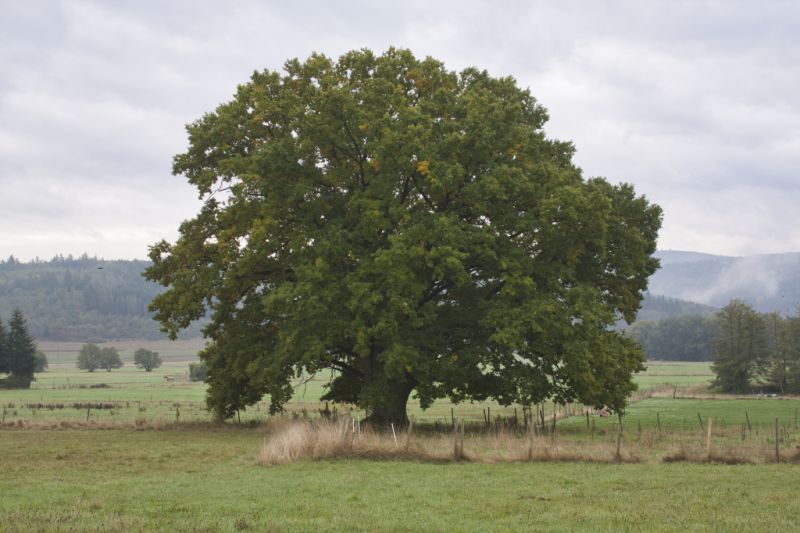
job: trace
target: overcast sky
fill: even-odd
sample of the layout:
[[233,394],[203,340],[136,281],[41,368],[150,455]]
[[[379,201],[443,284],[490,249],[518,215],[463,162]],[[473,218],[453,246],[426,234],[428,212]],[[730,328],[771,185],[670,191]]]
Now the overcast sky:
[[497,76],[512,75],[549,110],[548,136],[573,140],[584,175],[629,182],[665,210],[659,247],[731,255],[800,251],[800,2],[517,2],[285,2],[150,2],[34,1],[0,0],[0,257],[41,258],[86,252],[107,258],[145,258],[148,245],[162,238],[175,240],[179,222],[196,214],[200,202],[183,177],[171,175],[171,156],[186,149],[185,125],[230,99],[238,84],[246,81],[254,70],[281,68],[285,60],[318,51],[335,58],[349,49],[367,47],[380,53],[390,46],[407,47],[419,56],[432,55],[456,71],[473,64]]

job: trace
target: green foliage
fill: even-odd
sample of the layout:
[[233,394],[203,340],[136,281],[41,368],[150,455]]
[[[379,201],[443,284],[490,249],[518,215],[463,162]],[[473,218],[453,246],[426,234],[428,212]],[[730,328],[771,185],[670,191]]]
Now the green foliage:
[[733,300],[715,315],[715,331],[713,344],[714,358],[712,369],[716,375],[715,384],[721,391],[740,393],[750,391],[751,382],[765,363],[768,352],[766,329],[764,317],[747,304],[739,300]]
[[144,348],[138,348],[134,354],[134,361],[136,365],[148,372],[152,371],[154,368],[158,368],[163,363],[158,353]]
[[90,343],[82,346],[77,361],[76,366],[80,369],[92,372],[101,367],[101,349],[95,344]]
[[123,363],[117,350],[113,347],[103,347],[100,351],[99,361],[100,363],[100,367],[110,372],[113,369],[122,368]]
[[712,357],[711,342],[715,325],[713,319],[701,316],[690,315],[666,318],[653,322],[637,322],[627,331],[631,337],[641,344],[648,359],[680,361],[710,361]]
[[207,380],[207,366],[205,362],[198,362],[194,363],[189,363],[189,373],[190,381],[197,382],[201,382]]
[[800,315],[784,318],[775,312],[764,315],[769,356],[761,372],[763,380],[771,390],[781,393],[800,393]]
[[[38,339],[63,341],[100,342],[106,339],[154,339],[165,338],[147,310],[147,304],[159,291],[158,285],[145,280],[141,274],[149,261],[107,261],[85,256],[77,258],[57,256],[50,261],[35,261],[28,263],[0,261],[0,315],[9,316],[15,307],[25,312],[31,334]],[[199,327],[193,327],[182,336],[189,338],[199,336]]]
[[800,315],[784,318],[777,313],[759,314],[742,301],[734,300],[716,316],[715,340],[715,358],[712,368],[717,375],[715,383],[721,390],[733,392],[744,392],[756,386],[763,390],[779,393],[800,393]]
[[29,334],[25,317],[20,310],[15,309],[9,321],[7,331],[0,335],[0,342],[2,342],[3,362],[2,366],[9,375],[2,384],[8,388],[29,388],[34,378],[36,347],[33,337]]
[[0,321],[0,373],[7,373],[9,370],[7,335],[6,329],[1,318]]
[[122,367],[123,363],[117,350],[113,347],[103,347],[102,349],[94,344],[90,343],[82,346],[77,361],[77,368],[93,372],[98,368],[102,368],[109,372],[113,369]]
[[34,371],[37,373],[45,372],[49,365],[46,353],[41,350],[37,350],[35,354],[35,367]]
[[[235,98],[189,126],[189,151],[175,156],[173,172],[185,175],[206,201],[197,217],[181,224],[179,241],[152,245],[146,276],[168,288],[154,298],[150,308],[171,337],[210,312],[212,318],[203,331],[211,342],[201,356],[208,364],[209,405],[223,418],[269,394],[275,412],[292,396],[291,377],[326,369],[337,372],[325,397],[366,407],[372,421],[404,423],[406,400],[413,389],[424,407],[442,396],[457,401],[495,399],[502,404],[577,401],[621,411],[635,386],[630,375],[642,367],[643,356],[637,343],[610,328],[619,317],[632,322],[657,260],[652,257],[662,212],[627,185],[615,186],[600,178],[584,179],[572,161],[573,145],[545,137],[546,110],[511,78],[494,78],[474,67],[455,74],[433,59],[418,60],[408,51],[391,49],[378,58],[366,50],[350,52],[335,62],[322,55],[286,62],[285,75],[264,70],[239,87]],[[213,193],[226,189],[226,199]]]

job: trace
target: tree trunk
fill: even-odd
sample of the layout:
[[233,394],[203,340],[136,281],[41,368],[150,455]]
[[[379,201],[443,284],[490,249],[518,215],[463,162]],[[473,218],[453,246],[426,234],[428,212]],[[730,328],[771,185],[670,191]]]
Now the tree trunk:
[[396,382],[388,385],[383,396],[378,404],[371,406],[371,411],[369,415],[366,419],[367,423],[378,426],[387,426],[393,423],[395,427],[405,427],[408,423],[406,408],[410,394],[414,387],[410,382]]

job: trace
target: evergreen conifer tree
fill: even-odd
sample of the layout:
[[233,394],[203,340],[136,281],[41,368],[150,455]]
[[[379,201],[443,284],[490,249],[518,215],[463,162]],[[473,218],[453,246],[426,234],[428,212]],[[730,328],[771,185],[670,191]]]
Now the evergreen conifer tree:
[[5,327],[3,324],[2,319],[0,319],[0,373],[5,373],[9,372],[8,365],[7,335]]
[[8,368],[14,386],[20,388],[29,388],[34,375],[36,347],[33,337],[28,333],[26,321],[21,311],[17,308],[12,314],[9,324],[6,346]]

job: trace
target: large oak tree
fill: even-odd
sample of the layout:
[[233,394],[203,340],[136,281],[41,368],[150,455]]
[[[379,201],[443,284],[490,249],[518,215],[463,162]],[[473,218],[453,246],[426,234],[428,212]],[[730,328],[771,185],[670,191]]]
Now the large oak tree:
[[639,346],[610,328],[619,317],[632,321],[657,260],[652,257],[662,212],[627,185],[612,185],[600,178],[586,179],[572,161],[573,145],[545,137],[546,110],[511,78],[494,78],[474,67],[455,74],[433,59],[418,60],[408,51],[391,49],[379,57],[367,50],[353,51],[334,61],[322,55],[286,62],[285,72],[255,72],[249,82],[239,86],[234,99],[188,126],[189,149],[175,157],[173,172],[185,175],[205,202],[197,217],[181,224],[179,240],[152,245],[147,277],[168,287],[150,306],[171,337],[200,317],[211,316],[205,332],[209,342],[201,357],[208,363],[209,405],[223,418],[269,394],[274,410],[291,398],[293,380],[304,372],[333,371],[326,398],[363,405],[373,422],[406,422],[406,403],[413,390],[424,406],[443,396],[455,401],[493,399],[503,404],[537,402],[550,398],[621,409],[634,386],[630,375],[643,367]]

